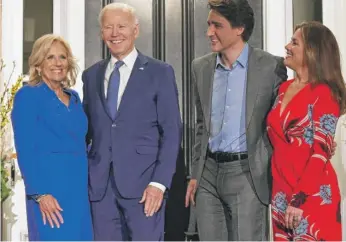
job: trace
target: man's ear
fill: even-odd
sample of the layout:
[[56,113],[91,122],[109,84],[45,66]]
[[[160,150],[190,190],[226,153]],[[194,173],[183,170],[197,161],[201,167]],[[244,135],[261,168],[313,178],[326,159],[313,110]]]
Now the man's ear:
[[245,29],[244,27],[238,27],[237,30],[237,36],[241,36],[243,33]]
[[135,38],[138,38],[139,34],[139,25],[138,22],[135,26],[135,30],[134,28],[135,34]]

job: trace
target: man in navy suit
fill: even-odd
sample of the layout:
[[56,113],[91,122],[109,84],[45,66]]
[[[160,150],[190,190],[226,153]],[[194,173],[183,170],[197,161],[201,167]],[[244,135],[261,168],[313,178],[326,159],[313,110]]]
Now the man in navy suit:
[[84,108],[89,120],[88,142],[92,144],[88,153],[89,163],[89,194],[91,203],[94,234],[94,240],[149,240],[154,241],[163,240],[164,226],[165,191],[170,187],[172,177],[175,171],[176,161],[181,139],[181,121],[174,72],[171,66],[158,60],[145,56],[136,50],[134,43],[139,34],[139,25],[134,10],[131,6],[120,3],[113,3],[108,5],[101,11],[99,20],[101,28],[102,39],[108,47],[111,53],[111,57],[105,60],[100,61],[84,71],[82,78],[84,84],[83,88],[84,96],[83,100]]

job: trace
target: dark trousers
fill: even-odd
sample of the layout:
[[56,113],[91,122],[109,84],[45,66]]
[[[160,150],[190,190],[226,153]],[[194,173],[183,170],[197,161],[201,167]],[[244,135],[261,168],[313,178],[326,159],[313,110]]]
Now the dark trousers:
[[144,213],[144,204],[140,204],[139,202],[141,198],[135,199],[127,199],[120,196],[114,180],[113,172],[111,170],[108,182],[106,193],[102,200],[95,202],[91,202],[94,236],[94,240],[99,241],[122,241],[131,240],[138,241],[142,240],[149,241],[162,241],[164,237],[164,220],[165,200],[163,203],[159,211],[151,217],[147,217]]

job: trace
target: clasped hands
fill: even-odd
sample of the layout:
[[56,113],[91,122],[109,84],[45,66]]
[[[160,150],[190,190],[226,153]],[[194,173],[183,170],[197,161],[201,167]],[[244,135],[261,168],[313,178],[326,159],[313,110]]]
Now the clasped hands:
[[161,207],[163,199],[163,194],[164,194],[162,190],[154,186],[150,185],[149,184],[145,190],[144,190],[142,198],[140,201],[140,203],[144,204],[144,212],[147,217],[150,217],[154,215]]
[[292,206],[288,206],[286,210],[285,217],[285,227],[289,229],[296,229],[299,225],[302,219],[303,211],[303,210]]

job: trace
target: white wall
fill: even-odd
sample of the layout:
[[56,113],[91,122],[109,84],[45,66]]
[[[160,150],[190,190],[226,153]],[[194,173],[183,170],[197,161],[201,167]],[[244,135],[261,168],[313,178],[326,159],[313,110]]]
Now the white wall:
[[[11,82],[14,83],[22,71],[23,43],[23,0],[6,0],[2,2],[2,23],[3,39],[1,49],[2,47],[2,57],[7,65],[3,72],[2,80],[8,80],[12,69],[12,62],[14,61],[16,65]],[[25,201],[24,187],[23,182],[19,180],[15,185],[13,189],[14,192],[12,196],[5,201],[3,205],[2,217],[3,221],[2,228],[4,239],[10,239],[13,241],[19,241],[25,239],[26,229],[26,213],[24,201]],[[12,145],[10,139],[8,146]],[[15,218],[17,222],[13,222]]]
[[[263,0],[263,23],[264,29],[263,36],[264,40],[263,42],[264,50],[275,55],[285,57],[285,51],[284,47],[290,40],[293,34],[293,15],[292,0]],[[288,77],[289,79],[293,77],[293,73],[292,70],[288,70]]]
[[[346,9],[346,0],[323,0],[323,23],[328,27],[329,27],[334,34],[338,42],[340,48],[342,65],[342,71],[345,80],[346,74],[346,33],[345,29],[346,15],[345,17]],[[338,171],[339,183],[341,183],[341,187],[343,195],[346,196],[346,114],[339,119],[336,138],[338,147],[337,148],[336,153],[332,160],[334,167],[338,167]],[[343,200],[343,240],[346,240],[346,197]]]
[[[54,7],[53,29],[54,33],[62,35],[70,44],[74,55],[77,59],[80,70],[75,87],[74,88],[79,94],[82,99],[82,89],[81,74],[85,67],[85,7],[85,0],[54,0]],[[95,16],[95,20],[98,18]]]

